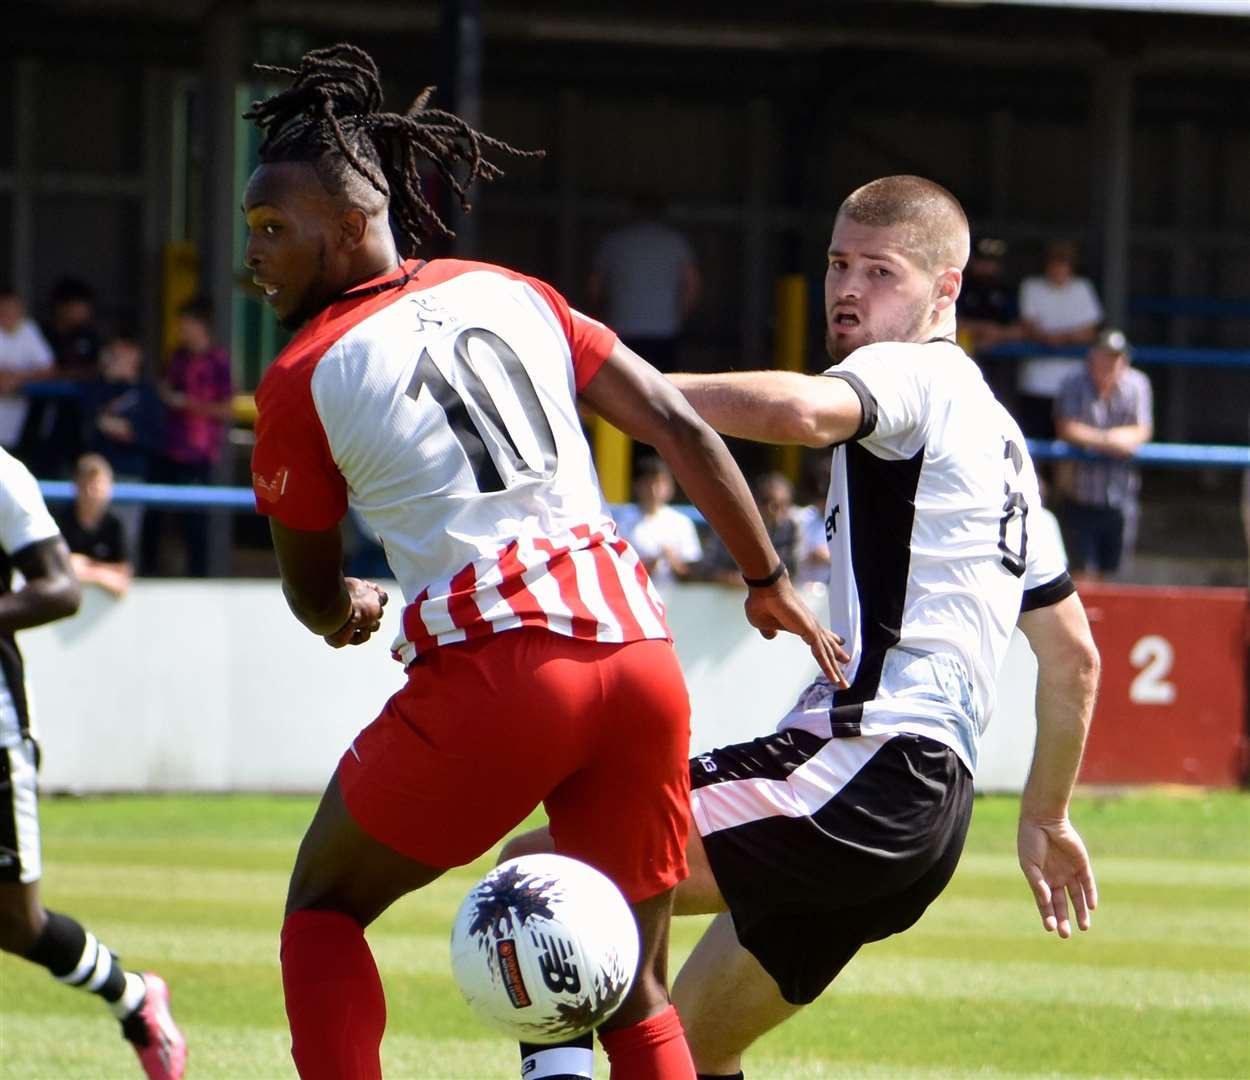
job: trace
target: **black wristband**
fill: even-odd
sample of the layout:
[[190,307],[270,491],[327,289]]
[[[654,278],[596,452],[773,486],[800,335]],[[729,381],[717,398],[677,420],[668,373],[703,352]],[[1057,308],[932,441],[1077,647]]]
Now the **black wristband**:
[[766,577],[757,579],[750,578],[743,574],[742,577],[746,585],[751,588],[765,588],[773,585],[781,579],[787,572],[784,561],[779,560],[778,564],[774,570]]

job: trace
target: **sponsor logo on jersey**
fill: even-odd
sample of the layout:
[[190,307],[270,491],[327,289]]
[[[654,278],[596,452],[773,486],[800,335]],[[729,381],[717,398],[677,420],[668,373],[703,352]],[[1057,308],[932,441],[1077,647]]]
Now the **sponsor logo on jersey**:
[[258,496],[269,502],[276,502],[285,492],[290,470],[286,467],[280,467],[271,479],[267,479],[258,473],[252,472],[252,478],[253,488]]
[[831,514],[825,520],[825,534],[827,540],[831,539],[833,535],[837,532],[837,516],[840,510],[840,503],[833,507]]
[[711,755],[699,756],[697,760],[706,773],[713,774],[718,771],[717,763]]
[[509,937],[496,942],[496,949],[499,967],[505,990],[514,1008],[522,1008],[530,1006],[532,1002],[524,983],[514,940]]

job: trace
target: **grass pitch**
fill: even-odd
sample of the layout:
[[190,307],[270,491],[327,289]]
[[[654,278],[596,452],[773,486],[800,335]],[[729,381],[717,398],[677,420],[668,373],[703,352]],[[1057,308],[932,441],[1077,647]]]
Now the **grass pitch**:
[[[1044,933],[1014,858],[1015,799],[979,798],[962,865],[948,890],[913,931],[865,949],[820,1001],[763,1041],[747,1060],[750,1080],[1108,1077],[1250,1078],[1250,795],[1223,793],[1188,797],[1140,794],[1079,799],[1072,814],[1093,852],[1102,901],[1091,932],[1064,943]],[[292,1078],[277,959],[277,934],[289,865],[314,803],[310,799],[239,796],[58,799],[44,801],[45,903],[83,920],[131,966],[159,970],[171,983],[175,1013],[190,1042],[189,1080]],[[369,933],[388,994],[389,1025],[382,1051],[387,1078],[489,1080],[516,1077],[517,1050],[479,1025],[464,1006],[449,973],[447,939],[452,915],[472,880],[490,864],[484,860],[397,904]],[[37,1080],[124,1080],[140,1076],[133,1054],[98,1001],[60,986],[30,964],[0,955],[0,1078]],[[674,925],[673,972],[695,940],[705,920],[678,920]]]

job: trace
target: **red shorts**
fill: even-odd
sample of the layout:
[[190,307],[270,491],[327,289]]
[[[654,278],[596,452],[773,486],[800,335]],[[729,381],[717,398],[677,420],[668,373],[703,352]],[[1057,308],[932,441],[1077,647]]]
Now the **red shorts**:
[[479,858],[525,819],[540,801],[546,806],[556,851],[592,864],[613,879],[629,901],[638,902],[670,889],[686,876],[685,848],[689,823],[689,700],[671,644],[658,639],[610,645],[570,638],[544,630],[523,628],[433,650],[410,666],[407,685],[390,699],[378,718],[360,733],[339,763],[338,782],[351,817],[371,836],[416,861],[447,869]]

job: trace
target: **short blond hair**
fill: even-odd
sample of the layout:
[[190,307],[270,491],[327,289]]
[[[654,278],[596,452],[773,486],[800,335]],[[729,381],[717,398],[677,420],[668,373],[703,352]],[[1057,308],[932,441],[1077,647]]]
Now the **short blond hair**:
[[837,216],[871,227],[905,226],[908,230],[907,249],[919,264],[934,272],[953,266],[963,270],[969,257],[970,235],[967,217],[960,203],[950,191],[935,182],[913,175],[896,175],[877,179],[856,189],[842,203]]

